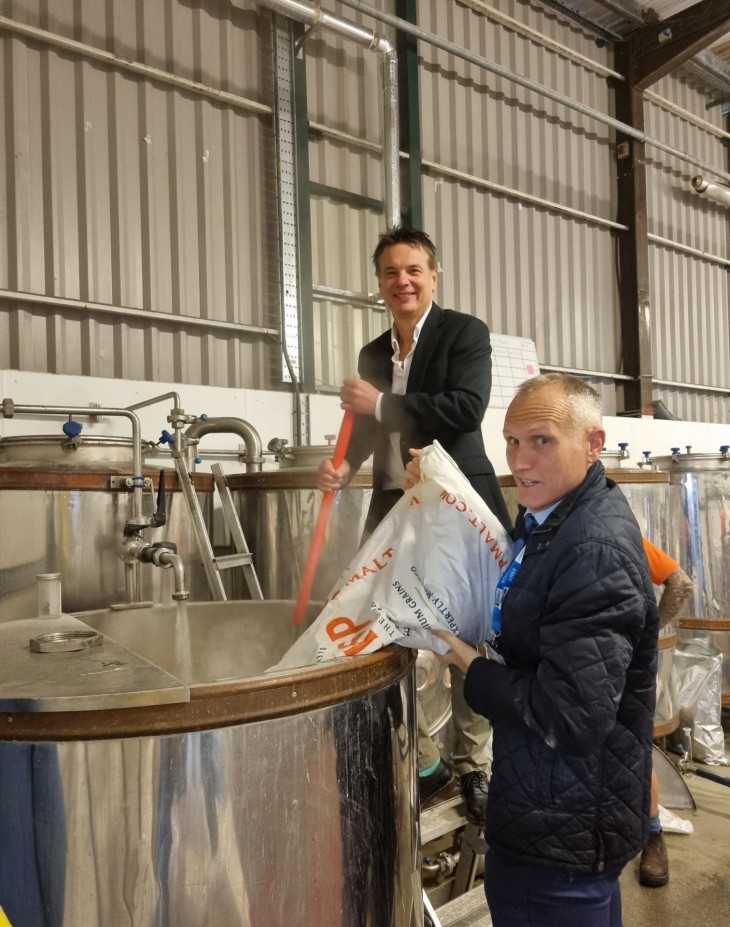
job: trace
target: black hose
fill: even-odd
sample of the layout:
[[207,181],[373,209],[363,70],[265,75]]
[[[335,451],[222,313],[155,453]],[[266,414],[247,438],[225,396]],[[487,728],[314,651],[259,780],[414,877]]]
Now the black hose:
[[693,771],[696,775],[718,783],[728,787],[730,787],[730,778],[725,777],[696,767]]

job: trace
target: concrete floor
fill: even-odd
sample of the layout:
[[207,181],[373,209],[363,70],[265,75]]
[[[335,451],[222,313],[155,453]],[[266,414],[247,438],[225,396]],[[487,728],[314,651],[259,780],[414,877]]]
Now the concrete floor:
[[[628,864],[621,878],[624,927],[728,927],[730,923],[730,788],[703,778],[685,778],[697,806],[696,810],[674,810],[675,814],[692,822],[695,830],[691,835],[665,834],[670,866],[670,881],[663,888],[645,888],[638,884],[638,859]],[[730,779],[730,767],[696,765]],[[730,760],[730,734],[726,734],[726,755]]]
[[[695,776],[683,778],[696,804],[696,810],[671,808],[676,815],[692,822],[694,829],[692,835],[665,833],[665,839],[669,856],[670,876],[668,884],[660,888],[645,888],[638,881],[639,857],[629,863],[621,876],[623,911],[623,927],[730,927],[730,787]],[[483,897],[483,888],[478,878],[473,894],[479,903],[472,904],[466,894],[442,908],[450,892],[439,898],[439,889],[428,891],[445,927],[490,927],[492,922]],[[698,763],[698,767],[730,780],[730,766],[708,766]],[[730,724],[730,713],[724,712],[723,722],[727,733]],[[730,760],[730,732],[725,737],[726,755]]]

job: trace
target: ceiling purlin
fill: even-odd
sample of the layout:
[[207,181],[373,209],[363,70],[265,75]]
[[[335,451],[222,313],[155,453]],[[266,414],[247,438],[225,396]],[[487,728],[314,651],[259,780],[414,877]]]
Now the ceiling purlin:
[[632,0],[592,0],[598,5],[609,11],[618,15],[632,23],[641,25],[647,21],[658,18],[653,10],[647,10],[641,7]]
[[709,46],[727,32],[730,25],[730,3],[726,0],[703,0],[657,24],[646,25],[632,31],[625,41],[628,54],[623,56],[631,72],[625,75],[636,89],[643,89],[651,85]]
[[565,0],[540,0],[541,4],[545,7],[554,9],[559,14],[586,30],[590,34],[594,34],[599,41],[612,44],[622,39],[624,32],[620,32],[602,25],[594,20],[581,13],[573,7],[567,4]]

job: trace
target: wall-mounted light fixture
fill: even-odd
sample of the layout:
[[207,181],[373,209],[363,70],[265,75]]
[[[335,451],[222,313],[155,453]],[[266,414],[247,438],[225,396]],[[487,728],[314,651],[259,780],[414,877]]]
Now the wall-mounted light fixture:
[[691,185],[695,191],[724,206],[730,207],[730,187],[705,180],[700,174],[692,178]]

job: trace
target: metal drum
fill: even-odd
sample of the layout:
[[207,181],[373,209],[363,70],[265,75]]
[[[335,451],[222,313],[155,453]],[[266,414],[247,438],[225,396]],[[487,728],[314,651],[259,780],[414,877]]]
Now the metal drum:
[[656,684],[656,704],[654,716],[654,738],[663,737],[676,730],[679,726],[678,682],[675,656],[677,640],[677,635],[671,627],[662,630],[659,635],[658,644],[658,666]]
[[[622,467],[614,469],[606,469],[606,476],[618,484],[625,496],[637,520],[642,534],[659,547],[669,552],[669,515],[670,481],[668,475],[659,471],[637,468]],[[515,519],[518,508],[517,490],[514,476],[499,476],[499,483],[510,514]],[[607,462],[612,460],[609,453]]]
[[674,529],[668,551],[695,583],[696,589],[688,601],[687,609],[688,617],[680,619],[680,640],[697,636],[707,638],[727,657],[723,662],[722,702],[730,707],[730,570],[730,457],[726,446],[717,453],[692,453],[690,447],[685,454],[674,448],[671,455],[649,459],[648,463],[670,476],[670,519]]
[[[668,474],[655,470],[617,466],[617,469],[606,469],[606,475],[620,486],[637,520],[642,534],[663,550],[670,552],[670,521],[669,514],[670,482]],[[657,681],[657,701],[654,719],[655,737],[664,736],[677,728],[679,723],[675,654],[677,636],[672,627],[660,635]],[[514,519],[517,513],[517,490],[514,476],[500,476],[499,481],[507,506]],[[605,464],[611,462],[617,463],[625,458],[623,453],[604,452],[600,457]]]
[[[186,684],[170,691],[177,702],[145,704],[145,692],[130,686],[129,707],[96,710],[87,690],[101,675],[92,669],[106,661],[86,650],[71,671],[80,710],[68,710],[75,693],[60,685],[46,686],[47,698],[41,702],[26,691],[23,711],[0,682],[0,833],[9,852],[0,855],[0,899],[12,924],[51,924],[55,927],[201,927],[286,927],[306,923],[322,927],[359,927],[363,924],[422,927],[423,921],[418,852],[412,652],[397,647],[372,655],[271,675],[262,672],[279,659],[294,639],[291,601],[194,603],[179,613],[171,605],[130,612],[108,611],[78,616],[89,626],[102,631],[118,670],[147,657],[154,669]],[[63,674],[65,654],[26,654],[24,659],[54,660],[53,672]],[[52,704],[56,692],[66,692],[60,711],[30,709]],[[0,627],[1,635],[31,622],[8,622]]]
[[[29,436],[0,439],[0,597],[0,621],[37,615],[35,576],[41,573],[61,573],[63,582],[63,608],[67,612],[103,607],[125,600],[124,564],[118,554],[124,526],[131,511],[131,493],[126,479],[133,474],[132,441],[126,438]],[[145,531],[151,541],[166,539],[175,543],[185,563],[188,583],[193,598],[205,600],[210,597],[204,571],[199,561],[191,522],[173,470],[166,471],[167,523],[163,528]],[[169,600],[173,587],[172,571],[148,566],[140,570],[142,598],[154,602]],[[205,511],[212,517],[213,480],[209,475],[195,474],[193,480]],[[149,507],[153,511],[159,471],[150,469],[144,474],[148,481]]]
[[[232,475],[227,478],[265,598],[296,598],[323,495],[317,488],[317,467],[287,467],[278,470]],[[312,591],[312,598],[325,599],[358,550],[372,493],[372,471],[361,469],[344,489],[336,493]],[[234,587],[234,595],[242,596],[243,592]]]

